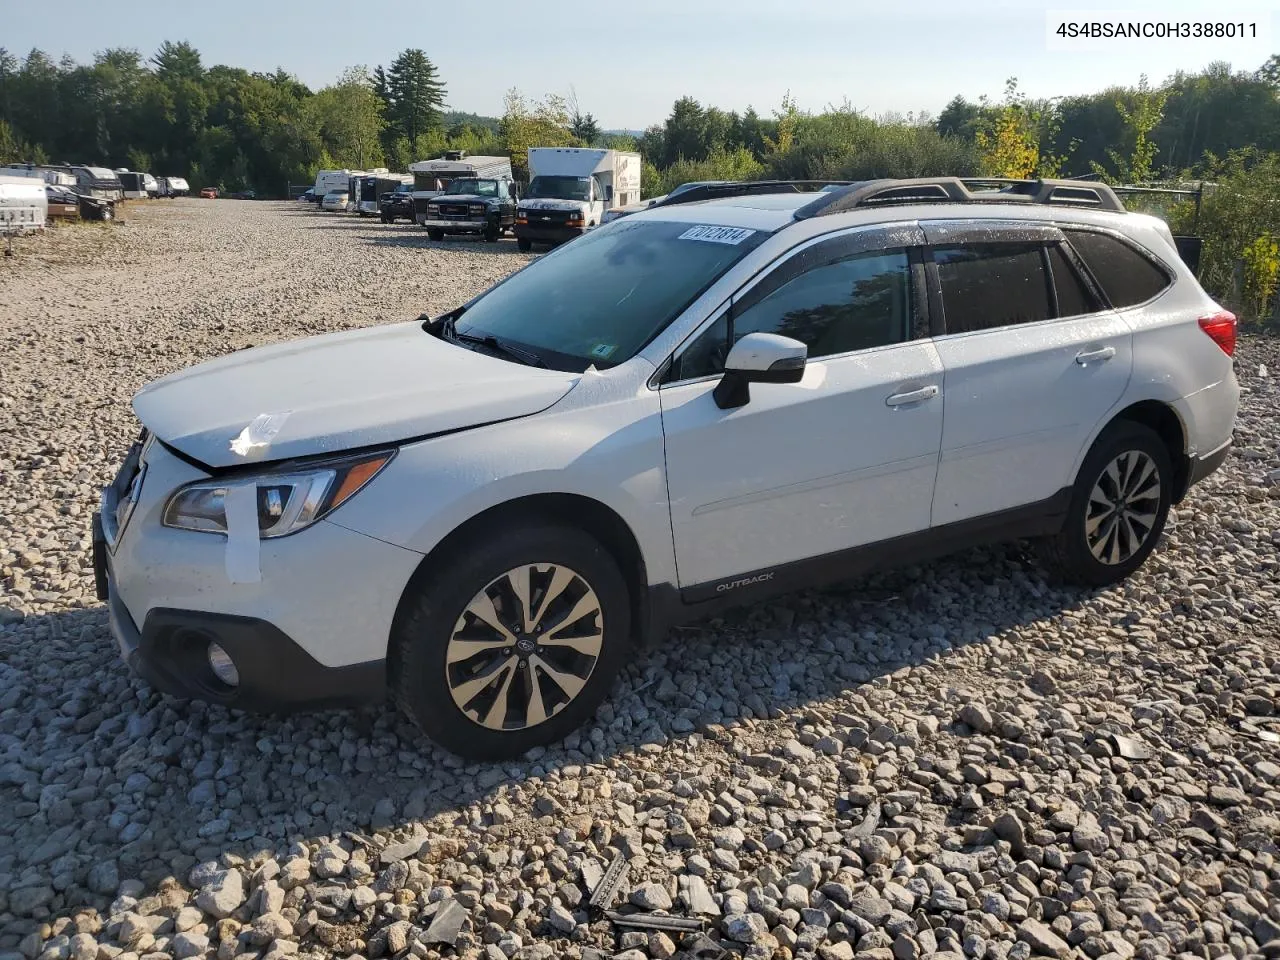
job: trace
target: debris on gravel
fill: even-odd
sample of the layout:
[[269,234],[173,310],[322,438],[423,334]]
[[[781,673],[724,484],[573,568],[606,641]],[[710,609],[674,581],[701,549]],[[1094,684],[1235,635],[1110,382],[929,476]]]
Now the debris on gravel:
[[[53,231],[0,265],[0,879],[0,960],[249,960],[466,957],[470,960],[708,957],[946,960],[1237,958],[1280,955],[1280,376],[1280,340],[1245,335],[1237,352],[1243,404],[1232,458],[1176,508],[1162,546],[1128,583],[1100,592],[1053,584],[1021,544],[993,547],[736,612],[677,632],[630,665],[592,725],[515,763],[471,766],[432,747],[390,708],[280,718],[248,715],[158,696],[120,663],[92,583],[88,524],[99,490],[137,429],[128,400],[143,383],[186,365],[248,346],[446,310],[529,260],[510,243],[428,242],[420,231],[263,202],[130,203],[127,223]],[[639,921],[697,920],[705,931],[617,926],[599,912],[614,905]],[[615,857],[627,866],[616,904],[587,902]]]

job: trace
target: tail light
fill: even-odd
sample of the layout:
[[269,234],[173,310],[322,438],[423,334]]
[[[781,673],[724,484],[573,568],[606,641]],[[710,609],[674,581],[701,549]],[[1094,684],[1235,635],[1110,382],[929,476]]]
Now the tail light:
[[1199,318],[1198,322],[1201,329],[1229,356],[1233,356],[1236,344],[1237,334],[1237,317],[1229,311],[1221,310],[1212,314]]

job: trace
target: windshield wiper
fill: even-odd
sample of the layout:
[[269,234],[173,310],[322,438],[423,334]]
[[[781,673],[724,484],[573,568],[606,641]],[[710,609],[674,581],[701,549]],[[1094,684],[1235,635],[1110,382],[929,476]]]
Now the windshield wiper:
[[531,352],[504,342],[492,335],[480,336],[456,332],[455,319],[451,317],[442,323],[441,332],[444,337],[461,343],[478,345],[527,365],[540,368],[548,368],[547,364],[542,358]]

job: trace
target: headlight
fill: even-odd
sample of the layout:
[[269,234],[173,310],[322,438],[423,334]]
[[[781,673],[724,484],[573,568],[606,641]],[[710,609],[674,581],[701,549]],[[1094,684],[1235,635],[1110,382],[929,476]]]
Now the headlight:
[[435,204],[430,204],[426,207],[429,214],[439,214],[439,206]]
[[293,470],[238,476],[233,479],[202,481],[182,487],[171,496],[165,508],[163,522],[166,526],[200,532],[227,533],[225,504],[229,489],[248,487],[256,489],[259,536],[264,539],[288,535],[311,525],[341,505],[377,475],[394,456],[394,451],[383,451],[373,454],[300,466]]
[[484,214],[487,208],[484,204],[474,203],[469,205],[469,210],[471,214]]

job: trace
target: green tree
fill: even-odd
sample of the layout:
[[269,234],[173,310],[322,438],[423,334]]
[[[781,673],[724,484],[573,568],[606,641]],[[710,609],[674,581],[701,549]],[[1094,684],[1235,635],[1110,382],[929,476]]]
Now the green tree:
[[571,119],[566,98],[556,95],[548,95],[539,101],[529,101],[514,88],[506,94],[504,115],[498,128],[505,152],[509,154],[516,177],[524,180],[528,176],[527,153],[531,146],[577,146],[582,144],[571,131]]
[[323,149],[341,169],[347,167],[362,169],[380,164],[383,158],[381,135],[384,128],[383,104],[374,91],[371,79],[366,68],[358,66],[346,69],[335,85],[322,89],[309,102],[310,113],[318,129]]
[[590,146],[594,145],[601,139],[601,131],[597,122],[591,113],[582,114],[575,111],[570,121],[570,133],[585,145]]
[[1094,171],[1104,179],[1115,182],[1141,184],[1151,180],[1154,159],[1159,149],[1151,135],[1161,120],[1167,98],[1167,92],[1150,89],[1146,76],[1142,75],[1136,90],[1129,92],[1127,97],[1116,101],[1116,111],[1125,124],[1130,154],[1127,158],[1116,149],[1107,150],[1113,167],[1109,170],[1099,163],[1093,164]]
[[384,74],[381,67],[376,70],[371,87],[384,101],[388,133],[396,138],[403,137],[411,144],[416,144],[420,138],[441,128],[446,86],[440,79],[436,67],[421,49],[411,48],[399,53]]

